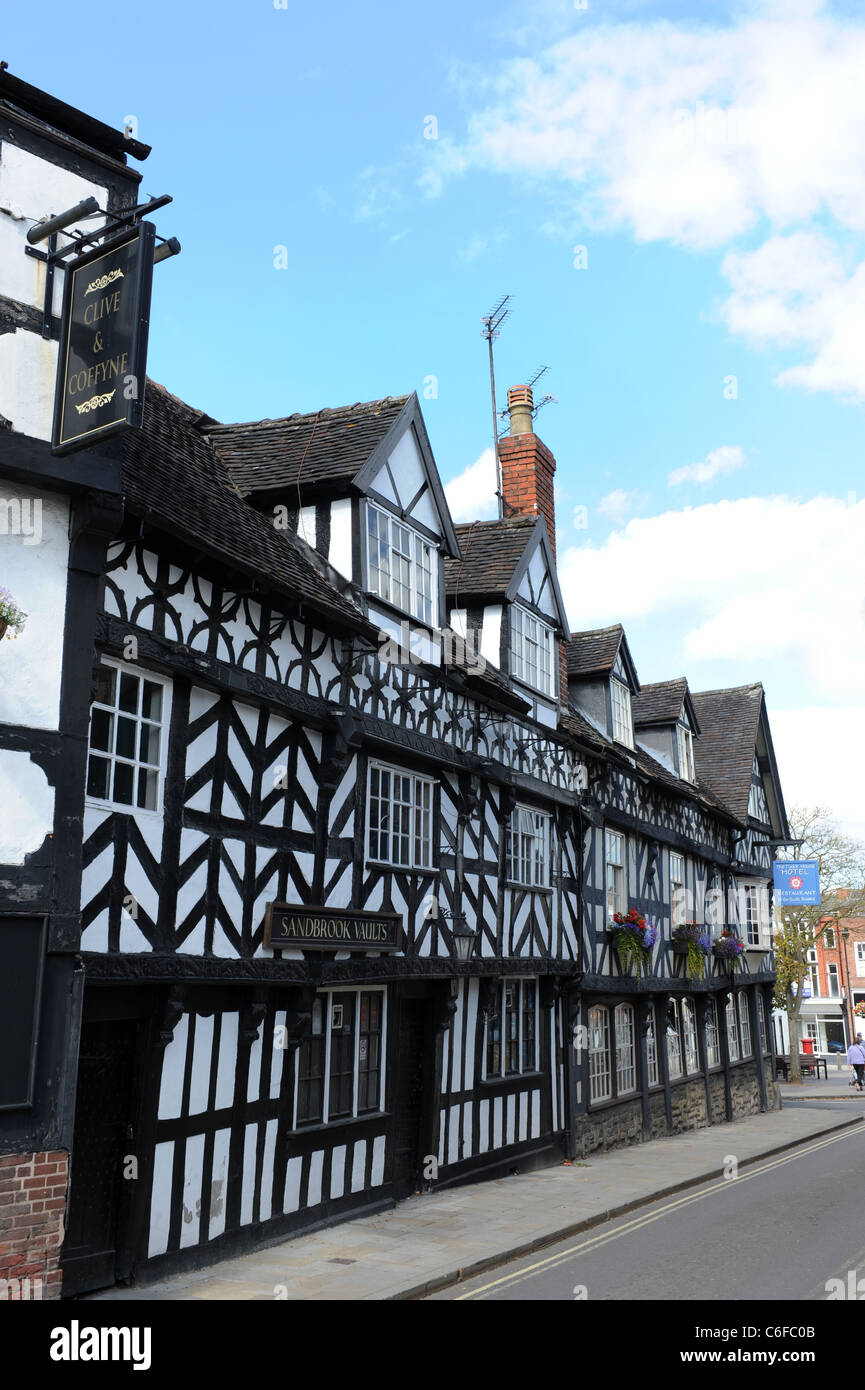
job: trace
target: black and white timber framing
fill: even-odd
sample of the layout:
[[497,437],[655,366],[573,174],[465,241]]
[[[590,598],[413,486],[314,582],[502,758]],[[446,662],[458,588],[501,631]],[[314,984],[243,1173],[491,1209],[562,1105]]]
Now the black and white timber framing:
[[[65,624],[56,641],[57,719],[46,727],[30,670],[18,720],[0,706],[0,749],[39,768],[53,793],[43,841],[0,866],[0,925],[25,917],[47,937],[34,1092],[0,1113],[0,1152],[67,1146],[73,1155],[65,1284],[70,1293],[182,1268],[431,1189],[767,1109],[777,1103],[766,1028],[773,977],[766,921],[772,847],[788,831],[761,686],[693,694],[683,681],[642,689],[622,628],[571,634],[543,518],[453,527],[416,395],[244,425],[221,424],[148,382],[143,428],[96,455],[52,460],[35,409],[0,399],[0,486],[40,492],[57,510],[56,538],[73,517],[61,567]],[[265,912],[271,903],[400,918],[400,950],[265,948]],[[687,979],[669,934],[685,903],[685,919],[736,925],[750,943],[739,975],[709,958],[701,979]],[[648,914],[662,929],[647,976],[622,971],[607,932],[613,901]],[[412,811],[405,856],[375,852],[372,800],[388,778]],[[412,613],[371,584],[375,545],[414,545]],[[132,723],[145,805],[111,792],[120,726]],[[1,577],[26,607],[39,593],[4,535]],[[0,343],[36,336],[13,293],[0,301]],[[528,623],[545,633],[547,667],[533,686],[521,647]],[[65,147],[44,136],[40,160],[60,175]],[[635,737],[623,739],[615,718],[626,691]],[[410,653],[383,660],[382,643],[403,641],[408,624]],[[459,928],[475,933],[469,959],[458,959]],[[25,148],[38,118],[27,116],[17,137]],[[568,706],[560,698],[559,663],[567,662]],[[690,738],[696,766],[679,763]]]

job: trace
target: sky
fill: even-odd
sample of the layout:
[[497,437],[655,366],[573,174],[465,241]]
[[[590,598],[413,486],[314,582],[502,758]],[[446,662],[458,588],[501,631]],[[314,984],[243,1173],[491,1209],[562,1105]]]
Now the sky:
[[494,515],[489,372],[480,319],[507,293],[511,311],[495,344],[497,404],[545,365],[535,429],[557,456],[557,539],[561,582],[572,631],[623,622],[642,683],[686,675],[693,690],[763,681],[786,803],[828,806],[848,833],[864,839],[865,705],[865,16],[861,3],[769,0],[737,4],[654,0],[441,0],[434,6],[336,1],[324,9],[285,0],[111,8],[111,61],[94,62],[93,27],[55,0],[6,12],[1,53],[13,73],[117,127],[129,123],[154,152],[142,166],[144,194],[172,193],[175,201],[156,215],[160,234],[180,237],[183,253],[155,268],[149,375],[220,420],[259,419],[416,391],[456,521]]

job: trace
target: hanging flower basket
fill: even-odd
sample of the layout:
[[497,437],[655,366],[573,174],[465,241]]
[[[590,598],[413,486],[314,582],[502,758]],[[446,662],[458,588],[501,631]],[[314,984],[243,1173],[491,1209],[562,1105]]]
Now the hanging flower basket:
[[0,587],[0,640],[7,635],[17,637],[18,633],[23,630],[27,616],[18,605],[7,588]]
[[741,941],[732,932],[726,932],[714,941],[712,948],[715,958],[726,964],[730,971],[741,968],[745,948]]
[[640,979],[643,973],[649,974],[651,966],[651,953],[659,935],[657,925],[648,922],[637,910],[632,908],[627,914],[615,913],[609,930],[614,947],[618,953],[623,972],[632,964],[636,977]]
[[712,949],[710,934],[703,925],[696,923],[684,923],[674,928],[672,934],[673,954],[682,954],[686,959],[686,976],[691,979],[701,979],[705,972],[705,959]]
[[865,1000],[859,1000],[854,1006],[853,1012],[857,1017],[865,1019]]

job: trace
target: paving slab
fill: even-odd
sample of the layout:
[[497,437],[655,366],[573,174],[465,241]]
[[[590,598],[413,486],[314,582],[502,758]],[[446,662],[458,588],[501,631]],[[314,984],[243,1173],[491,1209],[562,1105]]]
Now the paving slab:
[[[865,1104],[853,1104],[847,1112],[793,1107],[593,1156],[585,1160],[410,1198],[388,1211],[289,1239],[203,1269],[128,1288],[114,1288],[88,1297],[101,1300],[356,1301],[415,1298],[675,1192],[720,1176],[732,1154],[741,1166],[845,1127],[862,1126],[865,1141]],[[789,1088],[799,1098],[805,1098],[800,1087]]]

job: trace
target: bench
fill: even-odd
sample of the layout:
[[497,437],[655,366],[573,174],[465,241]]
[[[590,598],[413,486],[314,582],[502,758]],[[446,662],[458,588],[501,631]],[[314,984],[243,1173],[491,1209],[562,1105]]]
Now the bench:
[[[800,1066],[800,1074],[812,1075],[816,1074],[819,1080],[821,1073],[828,1081],[828,1069],[826,1060],[814,1054],[800,1054],[799,1060]],[[786,1056],[776,1056],[775,1060],[776,1068],[776,1077],[782,1072],[785,1081],[789,1081],[790,1057]]]

